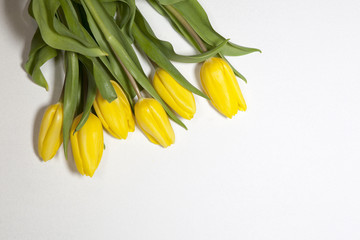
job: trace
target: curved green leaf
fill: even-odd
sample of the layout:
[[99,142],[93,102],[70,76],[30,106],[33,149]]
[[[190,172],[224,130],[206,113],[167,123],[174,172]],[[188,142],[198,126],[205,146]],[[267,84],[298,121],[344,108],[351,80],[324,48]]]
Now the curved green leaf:
[[64,113],[63,122],[63,145],[66,158],[67,156],[68,144],[70,135],[71,127],[75,114],[79,104],[78,92],[80,91],[79,65],[77,54],[72,52],[65,52],[66,69],[65,86],[64,90],[63,109],[63,115]]
[[57,56],[57,51],[46,44],[41,37],[40,32],[41,31],[37,30],[32,40],[31,47],[31,48],[27,62],[25,64],[25,70],[28,74],[32,76],[33,81],[38,85],[45,88],[47,91],[48,89],[48,84],[40,68],[49,60]]
[[127,81],[125,76],[122,70],[122,68],[115,56],[111,48],[104,37],[87,8],[85,7],[84,9],[86,14],[88,23],[91,30],[96,40],[102,49],[103,49],[110,54],[106,57],[100,57],[100,58],[104,64],[111,73],[115,79],[121,86],[128,97],[128,101],[129,100],[131,104],[133,102],[132,98],[136,95],[130,83]]
[[[131,57],[132,61],[137,65],[139,69],[142,69],[140,63],[134,50],[131,45],[132,42],[128,35],[123,32],[117,25],[114,20],[106,11],[103,6],[98,0],[96,1],[93,0],[90,2],[86,0],[81,0],[83,7],[88,9],[92,8],[96,13],[96,18],[93,11],[88,11],[92,16],[105,38],[108,36],[113,36],[117,38],[120,43],[126,47],[127,54]],[[98,7],[94,9],[94,5]]]
[[74,133],[80,130],[87,120],[91,111],[92,106],[96,96],[96,86],[94,77],[92,73],[93,71],[93,66],[91,61],[82,56],[78,57],[85,67],[86,71],[85,77],[87,81],[87,93],[85,102],[84,107],[82,112],[82,116],[76,128]]
[[[37,21],[43,40],[50,46],[53,48],[58,49],[76,52],[88,56],[102,56],[107,54],[98,47],[93,47],[86,45],[86,42],[82,41],[83,39],[61,25],[59,20],[56,17],[56,13],[61,3],[57,0],[33,0],[31,5],[35,20]],[[57,31],[61,30],[61,34]]]
[[115,17],[117,9],[117,4],[114,0],[113,2],[104,2],[103,5],[106,10],[110,16]]
[[[111,79],[101,63],[98,58],[88,57],[92,62],[93,66],[92,71],[93,69],[92,75],[93,74],[96,85],[104,99],[110,102],[114,100],[117,96],[113,87],[110,82]],[[78,32],[79,36],[85,40],[89,45],[96,46],[95,42],[81,25],[75,9],[72,4],[70,0],[60,0],[61,5],[64,12],[65,18],[68,26],[71,31]]]
[[158,0],[159,3],[163,5],[169,5],[174,4],[179,2],[188,1],[186,0]]
[[[173,7],[175,9],[180,13],[193,28],[197,33],[208,45],[212,46],[216,46],[225,39],[213,29],[206,13],[202,7],[197,0],[187,0],[185,1],[181,1],[176,3],[171,6],[166,6],[165,8]],[[222,53],[229,56],[238,56],[248,54],[254,52],[261,52],[259,49],[243,47],[229,42],[226,47],[223,48]]]
[[107,13],[100,3],[96,0],[81,0],[83,1],[96,22],[103,33],[107,41],[110,45],[117,57],[124,65],[131,74],[142,87],[152,96],[161,103],[165,110],[172,119],[181,126],[186,129],[186,127],[168,107],[160,97],[152,86],[149,80],[145,75],[141,67],[134,61],[132,56],[130,56],[129,51],[129,47],[133,51],[132,47],[128,41],[123,41],[123,39],[126,39],[126,36],[121,36],[125,33],[117,30],[118,29],[115,23]]
[[176,68],[168,59],[158,47],[149,39],[143,34],[136,24],[134,24],[133,29],[133,35],[137,44],[146,54],[146,55],[160,67],[166,71],[182,86],[186,89],[198,95],[208,99],[208,97],[198,89],[191,84],[186,79]]
[[168,41],[163,41],[157,38],[148,23],[139,11],[137,11],[135,21],[138,27],[145,36],[157,46],[169,60],[180,62],[189,63],[195,63],[202,62],[218,54],[228,41],[228,40],[223,41],[221,44],[210,50],[200,54],[187,56],[175,53],[174,49],[171,43],[167,42]]
[[169,18],[170,22],[170,23],[175,30],[181,35],[189,42],[198,50],[201,52],[201,48],[197,42],[193,37],[185,28],[181,23],[165,6],[170,6],[171,8],[171,5],[162,5],[156,0],[147,0],[148,3],[157,11],[162,15],[165,17]]
[[[148,3],[157,11],[162,15],[169,19],[174,29],[182,35],[196,48],[201,51],[199,45],[183,26],[179,20],[173,15],[169,9],[173,8],[188,22],[206,44],[208,48],[212,48],[220,44],[220,43],[226,39],[216,32],[212,27],[206,13],[200,4],[195,0],[186,0],[182,1],[170,0],[147,0]],[[249,48],[237,45],[233,43],[228,42],[224,48],[220,51],[225,55],[230,56],[238,56],[248,54],[254,52],[262,52],[258,49],[254,48]]]
[[103,64],[96,58],[91,58],[91,59],[93,63],[93,75],[95,82],[96,86],[99,90],[99,91],[103,98],[107,100],[109,102],[111,102],[117,98],[117,95],[110,81],[112,78],[111,76]]
[[118,0],[119,2],[123,2],[123,4],[119,3],[118,2],[118,6],[117,23],[121,30],[127,33],[127,34],[131,39],[132,40],[131,30],[134,22],[136,10],[135,0]]

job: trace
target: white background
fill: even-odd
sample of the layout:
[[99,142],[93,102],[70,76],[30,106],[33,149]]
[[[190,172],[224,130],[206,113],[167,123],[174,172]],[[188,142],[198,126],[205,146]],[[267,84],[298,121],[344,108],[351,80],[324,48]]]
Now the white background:
[[[125,141],[116,140],[107,134],[105,138],[106,148],[100,165],[93,178],[83,177],[77,173],[72,160],[66,161],[61,149],[54,159],[46,163],[41,162],[36,153],[39,124],[45,108],[59,97],[63,81],[62,69],[53,71],[54,61],[44,67],[50,86],[49,92],[33,84],[22,68],[36,24],[26,13],[27,0],[1,0],[0,5],[0,85],[1,92],[0,183],[0,239],[54,239],[194,240],[281,240],[360,239],[360,54],[360,0],[306,0],[300,1],[278,0],[245,0],[201,1],[208,14],[215,29],[225,36],[242,45],[261,48],[264,52],[229,59],[248,79],[249,84],[239,83],[248,104],[248,111],[239,113],[232,119],[226,119],[216,112],[206,100],[196,97],[198,111],[193,120],[184,122],[190,130],[186,131],[173,124],[177,143],[167,149],[151,144],[138,129]],[[177,51],[184,54],[194,53],[190,47],[172,31],[168,23],[142,1],[138,0],[139,6],[159,37],[173,42]],[[179,68],[192,83],[198,86],[199,66],[178,64]],[[61,69],[61,60],[56,60],[57,67]],[[149,66],[143,68],[150,74]]]

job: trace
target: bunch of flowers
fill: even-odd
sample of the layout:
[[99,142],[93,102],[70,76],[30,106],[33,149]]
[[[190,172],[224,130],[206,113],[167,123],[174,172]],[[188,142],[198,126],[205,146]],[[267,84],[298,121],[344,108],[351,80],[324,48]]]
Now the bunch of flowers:
[[[65,77],[63,91],[58,102],[48,107],[42,119],[38,141],[39,156],[45,161],[52,159],[62,144],[67,157],[70,140],[75,163],[80,174],[92,177],[100,162],[104,148],[103,137],[103,128],[115,138],[126,139],[129,132],[133,132],[136,124],[152,143],[167,147],[174,143],[175,137],[169,118],[186,129],[178,116],[190,120],[197,111],[193,93],[209,100],[220,113],[230,118],[240,110],[245,112],[246,104],[237,81],[235,75],[246,81],[244,77],[229,64],[225,57],[245,55],[260,50],[240,46],[230,42],[215,31],[210,24],[206,13],[197,0],[146,0],[154,9],[170,21],[174,29],[198,50],[198,54],[190,56],[181,55],[175,52],[171,43],[157,38],[151,27],[137,7],[134,0],[32,0],[29,7],[29,13],[39,25],[33,38],[28,60],[25,68],[36,84],[48,89],[48,85],[40,68],[44,63],[58,55],[62,55],[65,63]],[[188,63],[203,63],[200,76],[204,93],[192,85],[173,65],[172,61]],[[155,73],[152,82],[147,78],[133,47],[137,48],[144,54],[155,69]]]

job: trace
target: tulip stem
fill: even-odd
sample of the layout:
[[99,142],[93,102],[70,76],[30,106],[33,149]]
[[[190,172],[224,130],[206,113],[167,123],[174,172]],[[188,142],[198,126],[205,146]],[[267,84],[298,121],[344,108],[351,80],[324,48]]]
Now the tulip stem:
[[179,21],[188,32],[194,39],[199,46],[202,52],[206,52],[207,50],[207,48],[202,40],[196,32],[192,27],[186,20],[175,8],[170,5],[165,5],[164,7]]
[[118,59],[120,64],[121,64],[122,67],[130,82],[134,89],[137,96],[139,100],[143,97],[142,96],[136,82],[134,78],[124,65],[120,60],[121,59]]
[[110,44],[111,49],[115,54],[116,57],[123,69],[129,80],[131,84],[134,89],[136,95],[137,95],[139,101],[142,97],[142,96],[136,82],[134,78],[123,63],[122,62],[116,53],[111,45]]

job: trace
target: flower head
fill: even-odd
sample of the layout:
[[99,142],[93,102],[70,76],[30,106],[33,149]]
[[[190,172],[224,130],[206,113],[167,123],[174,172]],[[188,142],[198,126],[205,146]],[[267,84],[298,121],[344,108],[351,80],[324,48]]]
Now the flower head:
[[62,143],[63,139],[62,135],[63,113],[63,104],[59,102],[58,104],[51,105],[47,108],[45,112],[41,123],[38,141],[38,151],[41,158],[45,161],[47,161],[53,158]]
[[79,131],[74,133],[75,130],[82,117],[82,113],[74,119],[71,129],[70,139],[74,158],[78,171],[83,175],[92,177],[98,166],[101,160],[102,155],[104,147],[103,136],[103,130],[101,122],[94,114],[90,113],[90,114],[86,122]]
[[192,93],[183,87],[167,72],[164,69],[158,68],[154,76],[153,81],[153,85],[156,90],[163,100],[177,113],[182,117],[186,119],[192,119],[196,111],[195,99]]
[[137,123],[140,128],[149,139],[153,143],[163,146],[165,148],[169,146],[174,143],[175,139],[175,135],[167,115],[165,111],[159,102],[154,99],[148,98],[143,98],[138,101],[135,105],[135,116]]
[[246,111],[247,107],[239,86],[234,73],[230,66],[224,59],[220,58],[213,57],[204,62],[202,66],[200,74],[201,82],[206,94],[208,95],[212,103],[218,111],[227,117],[231,118],[239,111]]
[[104,127],[110,134],[119,139],[126,139],[128,135],[128,132],[133,132],[135,129],[135,123],[133,115],[127,98],[125,94],[119,85],[115,81],[111,81],[111,83],[114,88],[117,95],[117,98],[110,103],[102,97],[99,91],[97,92],[95,100],[93,104],[95,110],[101,122]]

